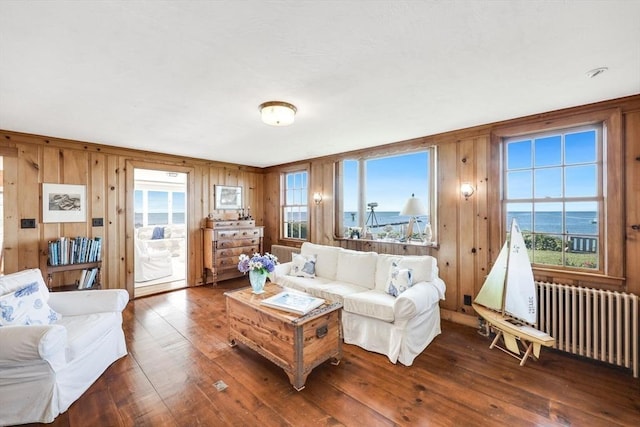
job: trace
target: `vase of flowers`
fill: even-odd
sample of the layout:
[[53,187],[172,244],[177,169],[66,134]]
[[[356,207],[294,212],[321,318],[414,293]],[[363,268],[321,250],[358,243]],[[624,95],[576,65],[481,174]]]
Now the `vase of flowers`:
[[238,268],[240,272],[249,273],[249,277],[252,288],[254,294],[260,294],[264,292],[264,287],[268,274],[274,271],[275,267],[278,262],[277,257],[269,253],[262,255],[258,253],[254,253],[252,257],[242,254],[239,257]]

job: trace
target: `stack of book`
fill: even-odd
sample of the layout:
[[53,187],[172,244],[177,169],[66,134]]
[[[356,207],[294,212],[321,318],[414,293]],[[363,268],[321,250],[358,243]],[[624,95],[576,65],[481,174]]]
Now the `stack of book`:
[[96,277],[98,272],[98,268],[94,268],[90,269],[83,269],[82,272],[81,277],[78,283],[78,289],[89,289],[93,287],[96,281]]
[[55,241],[49,241],[49,265],[53,266],[96,262],[101,260],[101,251],[102,237],[96,237],[92,239],[85,237],[68,238],[62,237]]

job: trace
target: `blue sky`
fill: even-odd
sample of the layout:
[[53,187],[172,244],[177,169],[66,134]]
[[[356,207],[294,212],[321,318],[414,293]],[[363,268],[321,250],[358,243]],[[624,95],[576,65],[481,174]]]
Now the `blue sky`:
[[[369,160],[367,164],[367,203],[377,202],[376,211],[400,211],[413,192],[418,197],[427,205],[428,185],[427,168],[428,156],[427,152],[419,152],[405,155]],[[345,189],[345,211],[357,211],[357,161],[347,161],[345,165],[344,175]]]
[[[562,137],[557,134],[532,140],[528,139],[515,140],[510,141],[506,155],[510,185],[508,189],[508,196],[513,199],[576,197],[594,197],[597,193],[597,168],[594,163],[597,159],[596,131],[590,130],[565,134],[563,157]],[[414,193],[426,204],[428,195],[428,179],[426,175],[427,153],[423,152],[385,158],[368,160],[367,203],[378,202],[377,211],[400,211],[408,198]],[[344,211],[357,211],[357,161],[346,161],[344,171],[345,193]],[[596,202],[574,202],[566,205],[567,211],[594,211],[598,208]],[[558,203],[537,203],[536,211],[562,211],[562,205]],[[512,204],[509,210],[531,210],[531,204]],[[565,184],[563,189],[562,165],[565,165],[564,176]],[[537,168],[533,172],[531,166]]]
[[[597,159],[596,134],[593,130],[566,134],[564,144],[564,157],[563,155],[561,135],[555,135],[534,140],[528,139],[510,141],[507,146],[506,156],[508,181],[507,194],[511,200],[534,198],[538,199],[568,197],[593,197],[597,195],[597,168],[594,163]],[[596,211],[597,207],[594,202],[576,202],[567,207],[567,211]],[[559,203],[537,203],[536,211],[558,211],[563,209]],[[530,210],[529,204],[514,204],[508,210]],[[564,187],[563,184],[563,174],[562,165],[564,165]],[[532,172],[531,167],[537,168]]]

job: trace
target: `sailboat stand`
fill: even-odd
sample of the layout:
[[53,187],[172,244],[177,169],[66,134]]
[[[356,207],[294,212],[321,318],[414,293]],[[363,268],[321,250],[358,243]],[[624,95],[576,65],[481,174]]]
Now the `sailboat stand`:
[[[535,324],[537,320],[537,295],[533,274],[523,238],[517,222],[513,218],[509,241],[504,244],[496,262],[487,277],[472,306],[478,314],[496,334],[494,339],[489,348],[497,348],[521,361],[519,366],[523,366],[529,358],[539,359],[541,346],[549,347],[555,345],[555,339],[546,333],[538,330],[527,324]],[[501,337],[504,343],[504,347],[498,345]]]
[[[527,325],[519,325],[514,323],[507,317],[502,317],[500,313],[495,312],[477,304],[471,305],[481,317],[487,322],[488,326],[496,331],[496,335],[489,347],[490,349],[497,348],[517,359],[520,360],[520,366],[524,366],[528,358],[531,357],[537,360],[540,355],[541,346],[552,347],[556,340],[547,334]],[[499,345],[500,338],[503,338],[505,348]]]

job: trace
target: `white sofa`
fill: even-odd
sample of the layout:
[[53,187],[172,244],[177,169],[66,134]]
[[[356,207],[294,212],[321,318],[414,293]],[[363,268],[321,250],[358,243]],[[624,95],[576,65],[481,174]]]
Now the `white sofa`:
[[[407,366],[412,365],[413,361],[441,331],[440,320],[439,300],[444,300],[446,287],[439,277],[436,259],[430,256],[403,256],[354,251],[336,247],[320,245],[304,242],[299,253],[308,258],[315,255],[315,277],[299,277],[292,270],[293,262],[277,264],[272,280],[283,286],[301,291],[332,301],[340,301],[343,305],[342,320],[344,343],[357,345],[367,350],[387,355],[392,363],[399,362]],[[387,292],[391,271],[395,269],[410,270],[414,284],[396,297]]]
[[[30,269],[0,277],[0,304],[3,326],[0,326],[0,425],[8,425],[39,422],[52,422],[58,414],[66,411],[113,362],[127,354],[125,339],[122,327],[122,311],[130,298],[125,290],[92,290],[49,293],[39,269]],[[47,317],[29,312],[33,307],[44,311]]]

